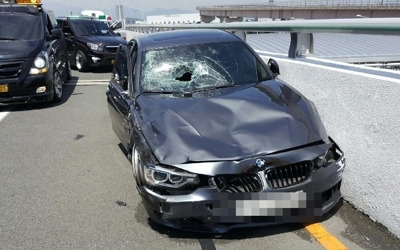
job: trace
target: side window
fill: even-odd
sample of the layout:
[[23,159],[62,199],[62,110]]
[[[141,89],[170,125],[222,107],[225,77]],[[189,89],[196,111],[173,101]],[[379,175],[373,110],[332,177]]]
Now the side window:
[[69,24],[70,23],[65,22],[63,23],[62,32],[63,32],[65,36],[69,36],[73,35],[73,32]]
[[54,12],[50,11],[48,11],[47,13],[48,19],[48,21],[51,26],[49,27],[50,29],[51,30],[57,26],[58,26],[58,23],[56,18],[54,14]]
[[51,21],[51,19],[49,15],[49,13],[47,13],[46,16],[46,35],[47,39],[50,39],[50,35],[54,26],[53,25]]
[[118,52],[116,56],[115,67],[114,65],[112,77],[115,82],[125,91],[128,90],[128,69],[127,65],[128,61],[127,58],[126,47],[120,46]]

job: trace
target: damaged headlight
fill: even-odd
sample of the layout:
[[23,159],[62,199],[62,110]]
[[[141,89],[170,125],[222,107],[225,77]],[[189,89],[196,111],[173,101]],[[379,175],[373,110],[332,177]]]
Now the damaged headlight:
[[178,188],[182,187],[186,185],[193,185],[199,183],[199,179],[197,174],[190,173],[182,170],[175,169],[158,166],[151,167],[147,166],[144,166],[144,174],[145,180],[149,185],[154,186],[174,188]]
[[325,153],[321,155],[314,160],[315,166],[316,168],[327,167],[337,161],[339,158],[338,154],[335,151],[334,147],[333,147],[329,149],[325,152]]

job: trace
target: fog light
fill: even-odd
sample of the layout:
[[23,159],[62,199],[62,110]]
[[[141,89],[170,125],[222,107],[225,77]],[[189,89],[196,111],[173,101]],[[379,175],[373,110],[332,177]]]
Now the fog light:
[[101,59],[97,57],[93,57],[91,58],[94,63],[99,63]]
[[36,93],[42,93],[46,92],[46,87],[44,86],[40,87],[38,87],[36,91]]

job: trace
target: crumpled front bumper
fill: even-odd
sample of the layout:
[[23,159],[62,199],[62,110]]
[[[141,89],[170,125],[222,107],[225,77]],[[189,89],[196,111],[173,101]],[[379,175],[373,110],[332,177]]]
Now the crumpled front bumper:
[[344,156],[328,167],[317,169],[313,174],[312,178],[306,182],[286,188],[277,190],[266,189],[258,193],[223,193],[212,187],[199,188],[190,194],[184,195],[161,195],[144,186],[138,188],[144,202],[145,207],[151,219],[158,223],[171,227],[192,231],[212,233],[224,233],[234,228],[262,226],[289,223],[310,223],[322,220],[322,216],[332,209],[341,199],[340,186],[345,164]]

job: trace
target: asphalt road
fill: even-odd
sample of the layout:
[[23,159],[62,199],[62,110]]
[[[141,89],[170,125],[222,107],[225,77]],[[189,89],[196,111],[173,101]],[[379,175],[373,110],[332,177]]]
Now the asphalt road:
[[[65,99],[60,103],[18,106],[14,107],[0,108],[0,249],[250,249],[325,249],[303,225],[293,224],[269,227],[235,230],[223,235],[212,235],[192,233],[175,230],[156,225],[149,220],[136,190],[130,164],[112,130],[105,97],[106,81],[110,76],[110,72],[80,73],[73,71],[73,80],[64,86]],[[348,249],[400,249],[400,241],[388,233],[386,229],[374,223],[344,201],[333,213],[325,217],[321,225],[330,235],[338,240]]]

